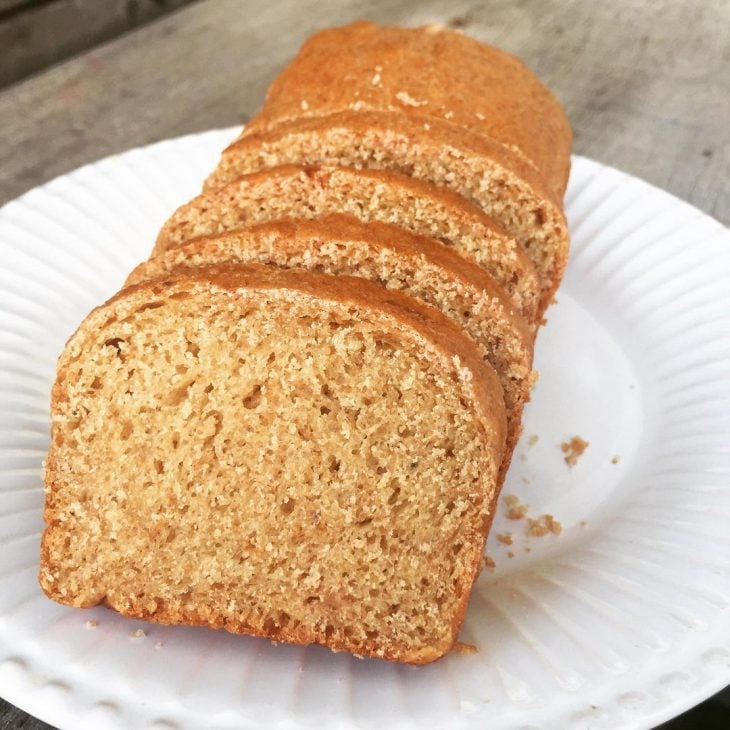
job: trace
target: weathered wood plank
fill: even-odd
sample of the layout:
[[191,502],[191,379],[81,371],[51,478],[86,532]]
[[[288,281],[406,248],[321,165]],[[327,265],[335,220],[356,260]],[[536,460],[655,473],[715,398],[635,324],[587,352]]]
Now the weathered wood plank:
[[0,66],[0,88],[11,83],[145,23],[194,0],[0,0],[0,45],[2,62]]
[[258,108],[268,83],[306,35],[321,26],[342,23],[361,16],[396,23],[453,22],[478,37],[520,54],[560,96],[568,108],[576,133],[575,151],[627,170],[669,190],[726,222],[730,219],[730,105],[727,69],[730,59],[726,30],[730,25],[730,3],[712,0],[698,4],[688,0],[621,1],[597,4],[586,0],[547,0],[543,2],[494,1],[487,6],[473,0],[394,3],[383,0],[347,0],[334,4],[308,0],[280,0],[263,4],[228,0],[210,0],[191,6],[25,82],[0,93],[0,126],[3,130],[3,145],[0,149],[0,200],[6,200],[49,178],[104,155],[161,138],[241,122]]
[[20,11],[22,9],[34,3],[37,0],[0,0],[0,14],[8,14]]
[[19,709],[11,705],[0,698],[0,730],[53,730],[51,726],[31,716]]

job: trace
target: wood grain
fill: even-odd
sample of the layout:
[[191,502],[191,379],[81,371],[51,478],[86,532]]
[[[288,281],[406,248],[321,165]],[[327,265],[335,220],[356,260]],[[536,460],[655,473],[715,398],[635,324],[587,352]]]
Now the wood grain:
[[83,0],[0,0],[0,48],[3,52],[0,67],[0,87],[16,81],[50,65],[123,33],[193,0]]
[[53,730],[51,726],[31,716],[0,698],[0,730]]
[[[460,0],[440,1],[341,0],[337,4],[311,0],[270,0],[266,3],[231,0],[207,0],[188,7],[0,93],[0,203],[55,176],[109,154],[171,136],[242,123],[260,106],[266,86],[306,36],[319,27],[344,23],[359,17],[408,25],[430,22],[450,25],[520,55],[563,100],[575,129],[575,151],[639,176],[671,192],[726,223],[730,223],[730,41],[730,4],[725,0],[616,0],[610,4],[583,0]],[[0,701],[0,730],[38,730],[49,727]],[[689,716],[670,725],[675,728],[697,727]]]

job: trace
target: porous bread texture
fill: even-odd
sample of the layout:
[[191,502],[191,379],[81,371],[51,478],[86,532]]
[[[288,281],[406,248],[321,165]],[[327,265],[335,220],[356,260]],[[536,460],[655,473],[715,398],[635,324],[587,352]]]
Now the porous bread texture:
[[480,135],[432,119],[426,124],[401,114],[385,112],[346,112],[322,118],[305,119],[283,124],[270,132],[250,135],[236,141],[225,150],[217,168],[206,181],[206,190],[220,187],[242,175],[283,164],[323,164],[394,170],[449,189],[472,201],[504,227],[523,247],[535,266],[542,284],[541,311],[547,307],[559,285],[566,265],[569,245],[567,227],[561,207],[540,176],[530,167],[515,157],[508,161],[509,152]]
[[365,281],[249,266],[231,266],[180,274],[128,288],[86,318],[61,355],[52,400],[52,443],[45,472],[46,502],[40,581],[48,597],[71,606],[107,605],[125,615],[166,623],[205,625],[302,644],[316,642],[338,650],[419,664],[435,660],[453,646],[476,573],[497,497],[496,477],[504,444],[504,412],[498,380],[472,344],[439,312]]
[[286,268],[300,268],[328,274],[361,277],[439,308],[479,345],[485,358],[494,367],[503,388],[507,419],[507,439],[500,478],[505,475],[521,430],[521,415],[533,381],[532,366],[533,334],[523,319],[516,314],[501,288],[484,270],[431,239],[410,234],[393,225],[378,223],[365,224],[344,215],[332,215],[316,221],[278,221],[211,237],[195,239],[186,245],[174,248],[141,264],[130,275],[127,285],[162,276],[178,268],[231,263],[261,263]]
[[248,122],[243,134],[265,132],[293,119],[324,116],[345,111],[394,111],[421,120],[437,119],[488,137],[528,160],[544,176],[555,193],[562,198],[569,174],[572,134],[569,122],[560,103],[523,62],[512,55],[462,34],[432,25],[418,28],[385,27],[361,21],[343,27],[325,29],[309,37],[293,60],[271,84],[261,111]]
[[217,234],[243,226],[279,218],[316,218],[334,212],[348,213],[363,221],[378,221],[396,224],[409,231],[434,238],[480,264],[505,288],[520,312],[533,323],[537,321],[540,304],[540,283],[532,263],[514,239],[477,207],[458,195],[428,183],[392,171],[347,168],[334,166],[310,167],[286,165],[243,176],[219,189],[211,190],[180,207],[164,225],[157,239],[153,255],[198,236]]

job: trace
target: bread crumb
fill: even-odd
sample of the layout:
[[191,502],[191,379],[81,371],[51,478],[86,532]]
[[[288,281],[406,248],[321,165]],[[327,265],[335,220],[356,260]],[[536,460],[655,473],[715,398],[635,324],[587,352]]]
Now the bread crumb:
[[502,533],[497,535],[497,540],[501,543],[505,545],[512,545],[513,541],[511,533]]
[[577,464],[578,459],[590,444],[579,436],[573,436],[570,441],[563,442],[560,447],[562,451],[565,455],[564,460],[571,467]]
[[549,514],[540,515],[537,519],[528,518],[526,530],[526,534],[531,537],[541,537],[550,534],[559,535],[562,531],[562,525]]
[[138,629],[130,633],[130,637],[135,638],[143,638],[147,636],[147,632],[142,629]]
[[527,546],[526,545],[524,549],[526,553],[527,553],[531,552],[531,547]]
[[96,629],[100,623],[96,620],[90,619],[92,620],[87,620],[85,623],[85,627],[90,630]]
[[405,91],[401,91],[396,94],[396,98],[402,103],[407,106],[416,107],[423,106],[429,103],[425,100],[418,101],[412,97]]
[[533,434],[528,438],[527,444],[531,447],[537,444],[539,440],[539,436],[537,434]]
[[307,111],[309,108],[308,102],[306,100],[302,99],[300,103],[301,110],[303,111]]
[[586,520],[581,520],[579,524],[582,527],[586,527],[588,523],[587,522]]
[[486,568],[490,570],[494,570],[496,568],[496,564],[494,560],[488,555],[484,555],[480,561],[479,572],[483,571]]
[[522,519],[526,516],[528,509],[528,505],[521,503],[516,495],[506,495],[504,498],[504,502],[507,508],[506,517],[512,520],[518,520]]
[[472,644],[458,641],[452,646],[452,652],[463,654],[474,654],[478,652],[478,647]]
[[620,460],[620,459],[619,455],[614,455],[610,462],[613,464],[618,464]]
[[515,556],[514,552],[510,551],[507,553],[507,557],[510,558],[510,559],[515,557]]

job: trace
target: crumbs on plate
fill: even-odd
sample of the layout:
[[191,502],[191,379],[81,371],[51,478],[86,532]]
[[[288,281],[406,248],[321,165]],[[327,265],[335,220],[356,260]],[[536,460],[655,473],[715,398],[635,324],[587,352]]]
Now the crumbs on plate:
[[527,535],[533,537],[541,537],[549,534],[558,535],[562,533],[562,526],[560,522],[554,519],[553,515],[547,514],[543,514],[536,519],[528,518],[527,523]]
[[[528,505],[521,503],[518,497],[514,495],[505,495],[504,502],[507,509],[506,516],[508,519],[517,520],[527,518],[527,523],[525,532],[528,537],[540,537],[548,535],[559,535],[562,531],[562,525],[550,514],[544,514],[534,518],[528,517]],[[510,533],[497,534],[497,539],[500,543],[510,545],[512,544],[512,537]],[[508,538],[509,542],[504,538]]]
[[506,495],[503,500],[507,508],[506,517],[511,520],[518,520],[522,519],[526,516],[528,509],[528,505],[521,503],[518,497],[514,495]]
[[452,646],[452,652],[463,654],[474,654],[478,652],[478,647],[472,644],[458,641]]
[[561,451],[565,454],[564,459],[567,465],[572,466],[576,465],[579,458],[589,446],[589,442],[586,441],[579,436],[574,436],[568,441],[564,442],[560,445]]

